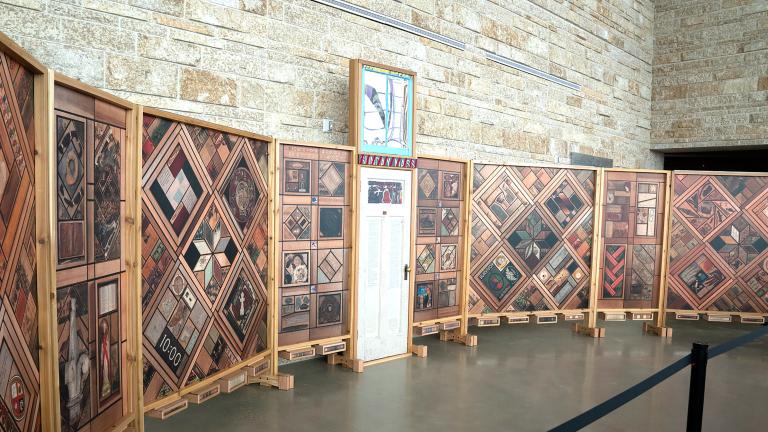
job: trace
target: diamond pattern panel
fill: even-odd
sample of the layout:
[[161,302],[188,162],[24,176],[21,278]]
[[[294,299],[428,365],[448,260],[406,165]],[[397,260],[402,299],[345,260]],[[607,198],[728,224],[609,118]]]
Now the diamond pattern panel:
[[[35,109],[34,74],[0,49],[0,162],[0,371],[0,388],[3,396],[0,400],[0,430],[31,432],[39,430],[41,396],[39,360],[38,309],[35,225],[35,165],[34,156],[40,147],[36,141],[34,115]],[[57,149],[63,146],[73,150],[71,176],[67,177],[57,168],[56,187],[59,194],[56,213],[66,223],[72,223],[73,239],[84,241],[79,230],[83,225],[86,196],[80,194],[84,189],[84,180],[77,170],[82,167],[77,151],[85,152],[84,141],[68,140],[60,133],[56,138]],[[77,251],[76,261],[83,258],[79,255],[80,245],[74,244]],[[88,425],[91,415],[83,416],[83,424]],[[73,127],[73,121],[65,120],[69,128]],[[61,160],[63,155],[57,154],[57,160]]]
[[594,213],[593,201],[596,172],[591,170],[475,164],[473,178],[472,225],[470,292],[470,314],[500,313],[510,311],[583,309],[587,307]]
[[266,168],[268,142],[153,115],[143,115],[142,228],[143,281],[142,294],[144,365],[144,399],[146,404],[170,396],[213,374],[227,369],[264,351],[267,343],[267,303],[268,209]]
[[768,257],[768,190],[768,177],[756,175],[715,175],[686,173],[675,175],[670,232],[669,291],[667,307],[671,309],[685,309],[753,313],[768,313],[768,265],[766,261]]

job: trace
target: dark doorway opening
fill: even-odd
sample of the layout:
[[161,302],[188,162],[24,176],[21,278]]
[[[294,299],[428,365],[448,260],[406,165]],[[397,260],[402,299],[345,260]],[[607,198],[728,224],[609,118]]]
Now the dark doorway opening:
[[761,149],[757,150],[725,151],[690,152],[672,153],[664,153],[664,169],[669,170],[691,170],[724,171],[763,172],[768,171],[768,149]]

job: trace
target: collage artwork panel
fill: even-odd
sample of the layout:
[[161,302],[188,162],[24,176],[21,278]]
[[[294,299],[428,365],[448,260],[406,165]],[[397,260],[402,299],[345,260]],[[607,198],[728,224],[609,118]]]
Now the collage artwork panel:
[[0,431],[27,432],[41,430],[40,401],[37,280],[36,275],[34,154],[36,150],[34,116],[34,74],[0,50],[0,147],[0,291]]
[[280,149],[281,166],[280,199],[280,240],[278,257],[281,261],[278,285],[280,303],[279,314],[279,346],[283,346],[345,335],[349,332],[348,320],[349,290],[348,278],[351,255],[351,200],[352,152],[348,151],[307,146],[283,144]]
[[267,273],[268,265],[268,142],[145,114],[142,123],[142,305],[144,362],[143,367],[144,398],[145,404],[164,398],[215,373],[225,370],[266,350],[268,309]]
[[602,237],[603,257],[600,270],[600,287],[597,307],[606,308],[653,308],[658,305],[663,244],[664,210],[666,195],[666,173],[649,173],[606,171],[603,216],[603,230]]
[[414,305],[414,322],[421,322],[441,318],[459,316],[461,284],[462,279],[463,249],[462,227],[464,220],[464,196],[463,192],[464,164],[427,158],[419,158],[417,177],[417,218]]
[[367,153],[385,154],[409,157],[413,155],[412,131],[413,127],[412,123],[414,96],[414,76],[403,73],[368,65],[362,65],[360,87],[362,91],[361,95],[360,130],[360,151]]
[[473,175],[471,265],[469,303],[469,315],[526,311],[578,310],[588,308],[596,170],[475,164]]
[[670,240],[667,308],[674,310],[688,310],[757,313],[768,313],[768,176],[709,175],[674,173],[672,215],[670,226]]
[[128,413],[130,400],[125,396],[128,378],[126,363],[127,343],[127,316],[122,315],[129,300],[125,273],[126,267],[121,245],[125,242],[125,227],[122,223],[125,210],[125,153],[128,111],[57,84],[54,91],[56,153],[57,237],[57,292],[56,299],[59,377],[59,390],[62,431],[98,431],[110,428]]

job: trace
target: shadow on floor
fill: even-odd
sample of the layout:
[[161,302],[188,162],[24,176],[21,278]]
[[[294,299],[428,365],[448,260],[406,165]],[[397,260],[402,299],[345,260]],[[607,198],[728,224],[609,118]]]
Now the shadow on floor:
[[[452,343],[442,343],[432,337],[417,339],[418,343],[429,345],[429,357],[399,360],[370,367],[360,374],[326,364],[319,359],[286,366],[280,370],[295,375],[295,390],[284,392],[251,385],[229,395],[222,395],[200,406],[192,405],[184,412],[163,422],[147,418],[146,429],[151,432],[176,431],[374,431],[542,431],[554,426],[605,400],[688,353],[693,341],[704,341],[713,345],[745,333],[756,326],[716,323],[671,321],[675,333],[671,341],[643,334],[639,322],[600,323],[608,328],[606,338],[598,340],[572,334],[566,324],[505,326],[470,330],[479,336],[479,346],[471,348]],[[735,431],[762,430],[768,422],[768,337],[711,360],[708,369],[704,422],[706,431]],[[594,424],[587,430],[600,431],[680,431],[685,429],[689,372],[685,369],[665,382]]]

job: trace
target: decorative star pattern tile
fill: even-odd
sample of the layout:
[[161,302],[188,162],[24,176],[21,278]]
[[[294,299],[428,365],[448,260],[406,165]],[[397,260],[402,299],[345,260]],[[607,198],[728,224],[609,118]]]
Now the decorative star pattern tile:
[[739,216],[724,227],[721,232],[709,241],[710,245],[731,267],[735,272],[747,265],[767,248],[768,244],[763,236],[744,216]]
[[528,270],[533,271],[545,257],[549,252],[561,239],[555,233],[541,216],[537,210],[533,210],[507,238],[507,241],[528,267]]

